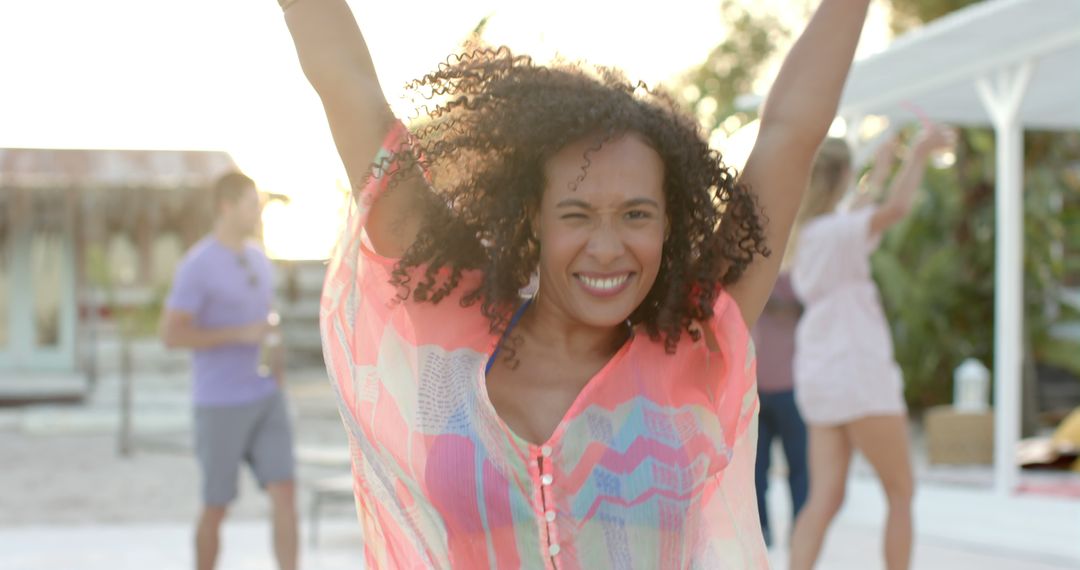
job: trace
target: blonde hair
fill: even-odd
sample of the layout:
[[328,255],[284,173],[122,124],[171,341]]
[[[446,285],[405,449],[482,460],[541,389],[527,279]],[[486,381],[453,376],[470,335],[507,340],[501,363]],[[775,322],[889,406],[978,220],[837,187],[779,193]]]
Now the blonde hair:
[[826,138],[819,148],[812,167],[808,188],[802,200],[782,261],[782,268],[786,269],[794,261],[795,249],[801,227],[808,221],[832,211],[846,192],[849,174],[852,169],[852,152],[846,141],[839,138]]

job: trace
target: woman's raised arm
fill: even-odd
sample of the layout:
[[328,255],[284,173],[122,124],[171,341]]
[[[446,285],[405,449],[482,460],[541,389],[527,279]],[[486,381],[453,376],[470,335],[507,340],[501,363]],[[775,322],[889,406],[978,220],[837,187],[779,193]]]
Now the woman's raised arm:
[[788,54],[764,104],[759,135],[740,180],[751,187],[766,220],[766,244],[773,254],[755,259],[738,281],[728,289],[737,302],[748,325],[752,327],[768,298],[780,268],[781,260],[804,191],[807,185],[813,159],[834,117],[869,5],[869,0],[822,0],[811,20]]
[[[321,99],[337,149],[352,185],[355,190],[367,181],[373,160],[394,120],[381,88],[368,48],[355,18],[345,0],[281,0],[287,26],[292,36],[303,71]],[[373,244],[380,254],[390,257],[400,257],[414,241],[420,222],[419,194],[427,189],[422,177],[419,173],[400,182],[391,192],[382,195],[372,206],[366,228]]]

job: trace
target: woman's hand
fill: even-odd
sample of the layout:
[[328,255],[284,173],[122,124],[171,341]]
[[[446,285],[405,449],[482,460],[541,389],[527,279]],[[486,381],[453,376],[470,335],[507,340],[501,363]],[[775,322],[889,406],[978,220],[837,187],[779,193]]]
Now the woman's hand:
[[918,134],[913,145],[913,150],[917,150],[928,153],[946,150],[952,148],[955,144],[957,136],[956,130],[936,124],[929,124]]
[[875,212],[871,220],[871,233],[880,233],[899,222],[910,212],[915,194],[922,182],[929,156],[934,152],[949,148],[955,143],[956,134],[953,129],[933,123],[925,123],[923,129],[916,137],[900,170],[890,186],[888,198]]
[[895,159],[899,145],[899,133],[895,131],[890,134],[880,143],[875,152],[874,157],[874,164],[891,164]]

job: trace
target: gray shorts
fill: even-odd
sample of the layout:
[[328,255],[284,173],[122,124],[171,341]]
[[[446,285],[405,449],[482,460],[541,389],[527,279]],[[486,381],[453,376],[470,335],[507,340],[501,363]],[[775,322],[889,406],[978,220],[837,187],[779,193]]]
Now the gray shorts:
[[195,408],[195,449],[202,473],[202,496],[205,505],[223,506],[228,504],[237,496],[239,471],[242,462],[248,463],[262,488],[271,483],[294,480],[294,464],[292,434],[284,397],[280,390],[271,395],[251,403],[233,406],[199,406]]

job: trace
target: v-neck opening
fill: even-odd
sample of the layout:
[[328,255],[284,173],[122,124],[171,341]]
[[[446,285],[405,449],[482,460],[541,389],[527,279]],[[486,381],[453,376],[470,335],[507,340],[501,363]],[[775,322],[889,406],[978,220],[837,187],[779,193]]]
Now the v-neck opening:
[[524,312],[531,300],[530,298],[518,309],[507,330],[498,340],[496,345],[484,366],[479,371],[479,386],[484,403],[502,428],[511,438],[523,443],[530,448],[539,448],[547,446],[553,446],[561,437],[565,430],[568,419],[580,408],[592,392],[596,390],[599,382],[629,351],[636,337],[636,332],[631,329],[630,335],[601,368],[588,379],[564,413],[547,439],[539,443],[534,442],[518,434],[504,419],[499,413],[490,397],[487,386],[487,378],[499,348],[512,327]]

